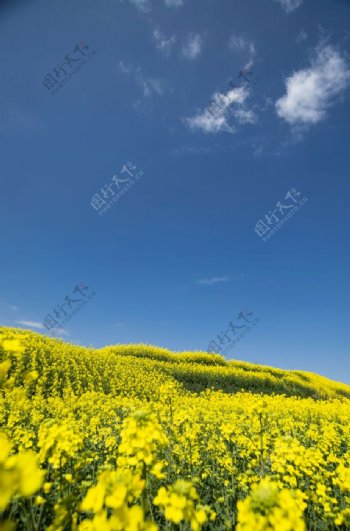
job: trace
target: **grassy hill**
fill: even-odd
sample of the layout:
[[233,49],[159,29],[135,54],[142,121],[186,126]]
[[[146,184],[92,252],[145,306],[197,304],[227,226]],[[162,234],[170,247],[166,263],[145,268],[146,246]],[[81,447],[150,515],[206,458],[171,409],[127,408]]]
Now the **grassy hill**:
[[350,387],[311,373],[299,371],[287,371],[240,361],[226,361],[221,355],[198,352],[173,353],[165,349],[144,345],[119,345],[96,349],[81,347],[25,330],[2,327],[0,331],[0,529],[64,531],[157,531],[217,530],[260,531],[350,530]]
[[[94,391],[98,390],[115,395],[129,393],[130,379],[128,368],[132,362],[137,371],[133,371],[133,386],[144,396],[155,393],[153,387],[145,386],[143,377],[137,376],[147,373],[151,381],[168,382],[176,383],[188,391],[199,392],[209,389],[221,390],[227,393],[233,393],[244,390],[256,393],[279,394],[290,396],[311,397],[316,399],[335,397],[350,397],[350,386],[336,382],[316,374],[300,371],[288,371],[241,361],[226,361],[224,357],[218,354],[210,354],[202,352],[181,352],[175,353],[165,349],[141,344],[111,346],[96,350],[74,345],[26,330],[0,328],[0,333],[5,331],[20,338],[24,349],[20,367],[16,375],[16,383],[21,384],[26,371],[40,369],[40,377],[44,384],[45,393],[50,396],[59,389],[63,390],[68,385],[78,394],[87,390]],[[69,362],[64,371],[59,367]]]

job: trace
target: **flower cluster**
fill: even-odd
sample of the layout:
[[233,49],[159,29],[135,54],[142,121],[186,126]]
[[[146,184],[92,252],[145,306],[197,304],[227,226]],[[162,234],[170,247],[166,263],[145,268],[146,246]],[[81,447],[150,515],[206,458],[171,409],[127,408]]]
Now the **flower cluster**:
[[11,500],[17,495],[25,497],[30,496],[37,492],[41,487],[43,480],[43,473],[38,466],[38,459],[35,453],[30,451],[22,453],[12,454],[12,445],[8,438],[5,434],[0,432],[0,512],[3,512],[8,506]]
[[252,488],[251,494],[243,501],[239,501],[237,505],[238,511],[238,520],[237,531],[305,531],[305,525],[303,517],[303,513],[306,507],[305,500],[305,496],[299,491],[293,491],[286,489],[279,489],[277,484],[265,479]]
[[215,520],[215,512],[211,511],[210,507],[202,505],[198,502],[199,498],[196,490],[191,483],[182,480],[178,480],[168,488],[164,487],[160,488],[154,502],[155,505],[161,507],[167,520],[178,524],[182,521],[189,522],[193,531],[198,531],[201,527],[208,519]]

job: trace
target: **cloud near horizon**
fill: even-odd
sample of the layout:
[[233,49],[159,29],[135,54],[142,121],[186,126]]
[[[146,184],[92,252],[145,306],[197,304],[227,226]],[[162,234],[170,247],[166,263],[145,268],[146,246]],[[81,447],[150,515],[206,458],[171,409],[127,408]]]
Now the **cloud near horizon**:
[[29,326],[27,327],[35,328],[41,330],[45,329],[44,325],[40,322],[28,320],[16,320],[15,322],[24,326]]
[[214,277],[209,279],[205,279],[199,280],[196,282],[199,284],[210,285],[218,283],[227,282],[229,281],[229,277],[225,276],[221,277]]

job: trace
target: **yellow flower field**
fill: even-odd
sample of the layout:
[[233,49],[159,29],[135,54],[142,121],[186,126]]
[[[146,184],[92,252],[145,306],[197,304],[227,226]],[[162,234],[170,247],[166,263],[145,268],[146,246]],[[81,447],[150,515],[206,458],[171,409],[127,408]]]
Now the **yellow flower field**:
[[0,529],[101,531],[106,530],[183,530],[218,529],[295,531],[350,529],[350,387],[310,373],[286,371],[240,362],[226,362],[220,355],[201,353],[176,353],[142,345],[127,345],[94,350],[76,346],[23,330],[0,328]]

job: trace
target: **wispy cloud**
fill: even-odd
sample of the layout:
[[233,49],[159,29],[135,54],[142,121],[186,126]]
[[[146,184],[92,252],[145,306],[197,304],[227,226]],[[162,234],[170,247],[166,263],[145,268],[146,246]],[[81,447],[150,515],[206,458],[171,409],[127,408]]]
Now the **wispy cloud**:
[[167,7],[179,7],[183,5],[183,0],[165,0],[165,3]]
[[12,304],[6,303],[8,302],[2,301],[0,299],[0,309],[6,311],[10,310],[13,311],[18,311],[18,307]]
[[172,35],[171,37],[167,38],[161,33],[159,29],[155,29],[153,33],[153,37],[155,41],[157,49],[161,51],[165,57],[169,56],[176,42],[176,35]]
[[324,119],[330,106],[333,105],[341,93],[348,87],[350,80],[350,70],[346,60],[334,47],[327,45],[316,48],[310,67],[294,72],[286,81],[286,94],[276,101],[275,106],[278,116],[286,121],[292,126],[297,129],[304,128],[317,123]]
[[45,328],[43,324],[41,322],[26,320],[16,320],[15,322],[18,324],[32,328],[42,330]]
[[[134,5],[139,12],[142,13],[147,13],[151,10],[152,6],[151,4],[151,0],[128,0],[130,4]],[[183,0],[164,0],[166,6],[170,8],[179,7],[180,7],[184,4]]]
[[243,36],[238,34],[232,34],[229,39],[228,44],[230,50],[236,53],[244,53],[249,54],[250,58],[253,58],[256,52],[254,42]]
[[59,336],[68,336],[71,334],[65,329],[60,329],[56,331],[56,335]]
[[144,97],[148,98],[154,95],[162,96],[164,92],[165,85],[163,80],[158,78],[146,77],[143,74],[140,67],[135,67],[120,61],[119,64],[119,68],[123,73],[132,77],[143,93]]
[[[211,105],[209,105],[201,112],[192,117],[183,119],[192,131],[199,130],[205,133],[215,134],[222,132],[235,133],[237,129],[237,125],[256,123],[257,118],[253,110],[247,108],[246,101],[250,93],[249,87],[235,87],[223,93],[217,92],[213,94],[211,101]],[[231,123],[231,117],[233,118],[234,124]]]
[[290,13],[300,6],[303,2],[303,0],[274,0],[278,2],[279,2],[286,13]]
[[221,277],[215,277],[207,279],[198,280],[197,283],[199,284],[210,285],[218,283],[227,282],[229,281],[229,277],[228,276],[225,276]]
[[151,4],[149,0],[129,0],[130,3],[135,6],[138,11],[142,13],[146,13],[150,11],[151,9]]
[[[20,325],[38,330],[47,330],[43,324],[43,323],[35,321],[27,320],[16,320],[15,322]],[[65,329],[54,329],[56,330],[52,330],[55,334],[57,336],[70,336],[69,332]]]
[[306,40],[307,40],[308,36],[307,32],[303,29],[301,29],[298,34],[296,38],[296,43],[299,44]]
[[187,39],[182,49],[183,56],[190,60],[193,60],[199,56],[202,50],[203,42],[203,41],[202,37],[198,34],[190,34]]

